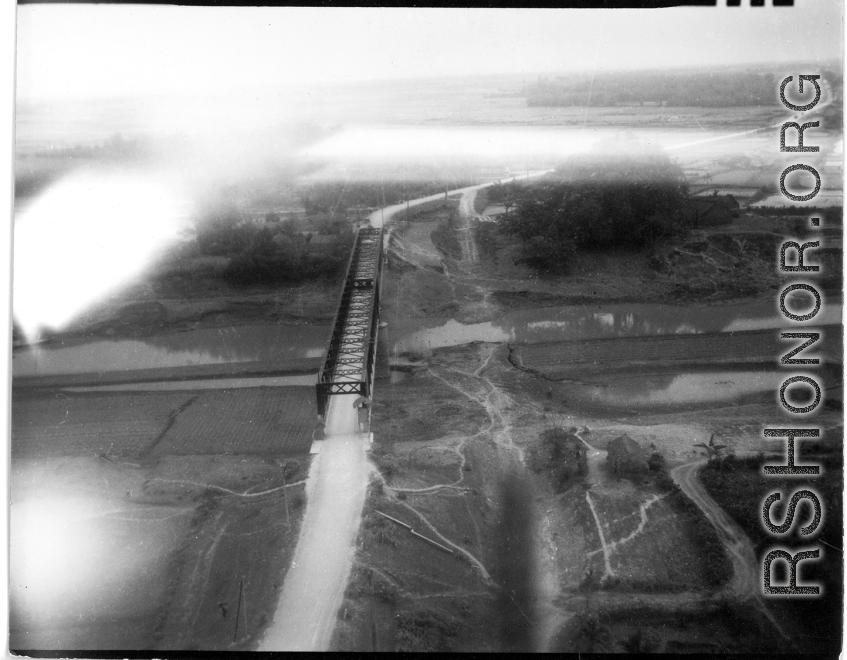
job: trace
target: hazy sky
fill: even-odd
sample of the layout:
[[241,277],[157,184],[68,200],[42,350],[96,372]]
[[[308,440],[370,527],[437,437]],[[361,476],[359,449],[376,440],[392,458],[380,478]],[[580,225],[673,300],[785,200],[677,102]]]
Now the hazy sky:
[[17,90],[21,100],[187,91],[198,92],[248,89],[252,86],[317,81],[324,82],[464,74],[511,73],[739,64],[749,62],[827,59],[841,57],[843,1],[835,0],[795,0],[794,8],[680,8],[653,10],[505,9],[412,9],[189,7],[129,5],[25,5],[18,8]]

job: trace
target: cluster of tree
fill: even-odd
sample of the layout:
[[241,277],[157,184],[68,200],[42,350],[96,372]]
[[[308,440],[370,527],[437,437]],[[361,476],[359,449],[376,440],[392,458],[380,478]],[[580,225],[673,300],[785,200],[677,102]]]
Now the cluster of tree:
[[555,176],[532,185],[511,188],[516,208],[501,222],[501,232],[522,239],[523,261],[543,272],[567,272],[576,248],[597,249],[614,246],[639,247],[651,244],[660,238],[684,233],[691,228],[692,218],[687,209],[687,186],[682,169],[661,152],[639,149],[624,153],[588,154],[573,157],[555,172]]
[[331,249],[325,253],[316,253],[308,249],[308,241],[274,241],[275,235],[267,228],[256,229],[247,246],[231,260],[223,274],[224,279],[239,285],[294,283],[322,277],[334,277],[343,271],[352,245],[352,229],[347,232],[331,245]]
[[488,204],[496,204],[503,205],[507,214],[513,208],[521,196],[524,184],[514,180],[506,183],[502,183],[498,182],[484,189],[476,195],[478,198],[483,191],[486,196]]
[[[353,232],[351,224],[340,218],[331,219],[319,218],[308,226],[314,231],[302,231],[303,223],[295,220],[284,222],[275,214],[268,214],[264,225],[242,220],[235,206],[220,208],[196,226],[196,243],[201,254],[213,256],[228,256],[232,259],[223,273],[224,279],[238,285],[271,284],[298,282],[325,276],[333,277],[343,271],[352,248]],[[335,239],[321,245],[321,250],[313,249],[312,238],[319,235],[331,235]]]
[[118,133],[111,136],[100,144],[92,145],[76,145],[71,147],[41,151],[36,155],[43,156],[74,158],[121,160],[133,160],[147,155],[150,146],[140,138],[128,139]]
[[529,106],[591,106],[596,107],[620,105],[661,104],[672,106],[718,107],[772,105],[778,102],[775,92],[779,82],[772,73],[740,72],[695,72],[638,72],[607,74],[590,78],[583,76],[557,77],[553,79],[542,78],[525,86],[523,92]]

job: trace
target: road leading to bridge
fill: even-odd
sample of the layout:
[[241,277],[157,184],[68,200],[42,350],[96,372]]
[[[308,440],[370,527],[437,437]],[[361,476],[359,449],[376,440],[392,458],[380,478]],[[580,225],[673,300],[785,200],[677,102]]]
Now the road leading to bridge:
[[[366,273],[353,253],[345,286],[350,291],[342,293],[342,308],[346,303],[348,311],[336,319],[338,341],[328,349],[328,358],[334,356],[326,382],[339,386],[333,391],[326,387],[325,439],[318,454],[313,456],[306,485],[307,504],[292,564],[284,579],[274,619],[259,645],[258,651],[329,651],[333,631],[355,556],[355,546],[371,468],[366,457],[369,436],[357,433],[357,412],[352,403],[361,393],[354,386],[367,382],[366,393],[370,393],[371,373],[368,368],[370,336],[376,341],[377,308],[370,319],[356,316],[361,310],[363,288],[354,282]],[[397,213],[414,206],[443,198],[443,193],[387,207],[370,215],[371,227],[379,229]],[[449,191],[449,195],[461,194],[490,184]],[[364,230],[362,239],[370,235]]]
[[352,403],[357,394],[331,396],[327,416],[327,436],[320,453],[313,457],[306,489],[308,503],[291,567],[285,578],[274,620],[259,647],[258,651],[328,651],[338,611],[341,605],[355,552],[355,545],[369,477],[369,468],[365,452],[366,437],[356,433],[357,415]]

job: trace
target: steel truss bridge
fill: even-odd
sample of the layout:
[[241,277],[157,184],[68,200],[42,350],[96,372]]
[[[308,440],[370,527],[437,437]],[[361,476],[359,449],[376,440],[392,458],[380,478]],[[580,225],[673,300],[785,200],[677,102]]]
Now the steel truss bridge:
[[376,353],[375,349],[379,318],[379,295],[383,242],[383,229],[370,227],[358,230],[355,239],[354,248],[348,264],[347,273],[329,345],[320,370],[316,387],[318,414],[325,417],[330,395],[343,394],[359,394],[370,398]]

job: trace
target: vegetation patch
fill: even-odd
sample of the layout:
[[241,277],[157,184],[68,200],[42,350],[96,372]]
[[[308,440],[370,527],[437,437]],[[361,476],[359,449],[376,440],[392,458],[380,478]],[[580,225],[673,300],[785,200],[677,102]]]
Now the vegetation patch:
[[716,531],[700,509],[676,484],[670,476],[660,454],[654,452],[650,459],[650,470],[657,488],[667,494],[667,501],[673,510],[680,526],[697,549],[701,559],[700,570],[704,583],[709,587],[715,589],[725,583],[733,574],[732,564]]
[[459,632],[459,625],[455,618],[439,610],[427,608],[418,610],[402,612],[397,615],[397,638],[395,650],[399,652],[448,652],[454,649],[454,642]]
[[[762,558],[768,550],[777,547],[785,547],[792,553],[811,544],[823,543],[821,559],[803,562],[800,571],[800,582],[823,585],[821,597],[798,601],[779,601],[771,598],[766,604],[781,618],[796,625],[814,638],[809,642],[822,652],[834,651],[840,647],[840,638],[831,631],[838,630],[842,614],[842,554],[832,549],[842,547],[842,521],[843,459],[841,454],[840,429],[826,429],[827,442],[803,442],[803,463],[822,464],[823,478],[794,477],[790,479],[763,475],[761,469],[764,464],[785,464],[785,455],[738,457],[729,455],[720,460],[712,460],[699,474],[707,491],[751,538],[758,558]],[[803,488],[813,488],[826,509],[817,533],[811,539],[801,537],[795,532],[780,538],[772,535],[765,529],[762,519],[762,503],[772,492],[781,492],[783,504],[794,491]],[[798,527],[811,517],[811,506],[803,500],[796,511]],[[780,520],[784,513],[784,505],[776,504],[771,509],[772,520]]]
[[687,187],[682,169],[662,153],[639,146],[632,146],[624,153],[601,150],[590,155],[573,156],[549,179],[527,187],[517,188],[516,210],[502,221],[502,231],[520,238],[522,242],[523,260],[541,272],[562,273],[572,269],[574,251],[581,248],[596,249],[622,245],[631,248],[654,244],[657,239],[681,234],[691,228],[693,221],[686,208]]
[[440,250],[449,257],[457,260],[462,258],[462,249],[455,232],[451,227],[450,221],[441,221],[432,232],[431,237],[433,243]]
[[575,483],[581,477],[587,476],[588,470],[585,444],[571,432],[559,427],[542,431],[538,441],[527,447],[525,456],[527,468],[536,473],[544,473],[550,480],[556,492],[562,492]]

